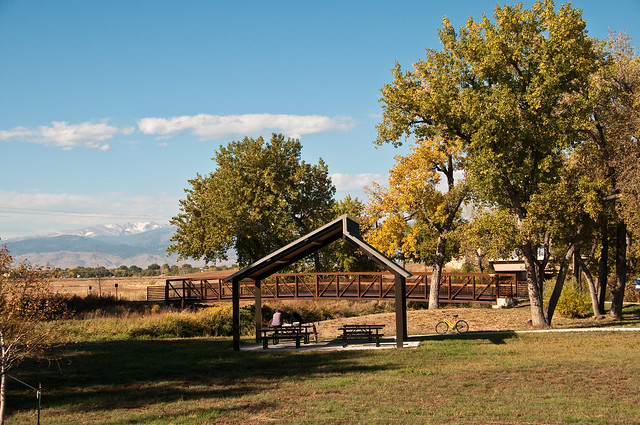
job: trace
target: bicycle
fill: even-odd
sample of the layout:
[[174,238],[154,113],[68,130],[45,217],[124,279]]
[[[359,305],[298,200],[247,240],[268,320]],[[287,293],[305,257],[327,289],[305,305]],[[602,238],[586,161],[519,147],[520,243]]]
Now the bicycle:
[[466,333],[469,328],[469,324],[464,320],[458,319],[458,315],[452,315],[452,320],[448,318],[446,313],[442,312],[444,317],[442,321],[438,322],[435,328],[436,332],[441,335],[448,333],[450,329],[453,329],[459,333]]

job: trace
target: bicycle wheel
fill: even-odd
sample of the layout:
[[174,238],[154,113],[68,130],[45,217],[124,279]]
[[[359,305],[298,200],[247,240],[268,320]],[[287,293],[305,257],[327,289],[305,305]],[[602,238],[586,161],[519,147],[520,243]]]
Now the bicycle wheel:
[[449,326],[443,321],[442,321],[437,324],[435,329],[438,334],[445,334],[448,332]]
[[459,333],[465,333],[468,331],[469,327],[469,326],[467,322],[463,320],[458,320],[455,326],[456,331]]

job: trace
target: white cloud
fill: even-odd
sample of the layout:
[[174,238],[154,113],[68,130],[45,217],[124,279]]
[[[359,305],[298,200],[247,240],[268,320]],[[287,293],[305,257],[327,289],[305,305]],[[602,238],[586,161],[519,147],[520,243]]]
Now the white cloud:
[[131,134],[134,130],[132,127],[120,128],[110,125],[105,122],[97,123],[85,122],[77,124],[72,124],[62,121],[53,121],[50,126],[42,126],[34,128],[20,127],[15,127],[9,130],[0,130],[0,140],[9,141],[11,140],[35,143],[50,146],[60,147],[67,150],[80,146],[92,149],[107,151],[111,149],[109,145],[105,142],[111,139],[116,135],[121,134]]
[[382,183],[386,182],[386,177],[376,173],[364,173],[352,175],[350,174],[334,173],[329,176],[336,187],[336,190],[340,192],[347,191],[363,191],[365,186],[370,186],[374,181],[382,184]]
[[26,193],[0,190],[0,238],[4,239],[16,237],[29,236],[64,230],[72,230],[92,225],[146,221],[165,223],[178,212],[178,198],[174,195],[163,193],[145,194],[117,192],[106,192],[87,194],[55,193],[42,193],[38,192]]
[[255,114],[233,115],[217,115],[199,114],[194,116],[184,116],[169,118],[144,118],[138,121],[138,127],[141,132],[151,135],[166,136],[182,133],[192,134],[203,140],[217,140],[237,136],[256,136],[266,132],[280,132],[291,137],[299,137],[310,134],[335,131],[349,131],[355,124],[350,117],[331,117],[316,115]]

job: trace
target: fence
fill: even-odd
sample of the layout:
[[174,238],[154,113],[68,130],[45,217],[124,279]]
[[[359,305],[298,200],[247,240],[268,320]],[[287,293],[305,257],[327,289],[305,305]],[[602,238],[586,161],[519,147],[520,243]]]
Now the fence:
[[[262,281],[260,287],[262,299],[350,299],[355,300],[378,299],[395,299],[395,280],[393,275],[381,272],[365,272],[363,273],[305,273],[275,274]],[[439,301],[454,303],[495,303],[498,297],[513,297],[524,296],[523,287],[517,283],[515,274],[447,273],[442,273],[439,291]],[[232,301],[232,284],[223,282],[223,278],[176,278],[167,280],[165,287],[147,287],[147,300],[162,300],[168,303],[188,303],[214,301]],[[428,301],[429,295],[431,273],[415,273],[406,281],[406,299],[412,301]],[[240,299],[254,299],[256,288],[254,281],[241,281],[240,286]]]

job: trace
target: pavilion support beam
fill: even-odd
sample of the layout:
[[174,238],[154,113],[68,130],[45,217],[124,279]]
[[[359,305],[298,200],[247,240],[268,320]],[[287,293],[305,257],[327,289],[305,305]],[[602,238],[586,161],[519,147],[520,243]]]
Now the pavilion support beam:
[[239,289],[240,283],[239,279],[232,279],[232,319],[233,341],[233,351],[240,351],[240,304],[239,300],[240,296]]
[[399,275],[395,275],[395,299],[396,321],[396,340],[397,348],[403,348],[404,342],[408,337],[407,326],[406,303],[406,277]]
[[261,293],[261,280],[256,278],[255,283],[255,311],[254,315],[255,321],[256,343],[261,343],[262,316]]

